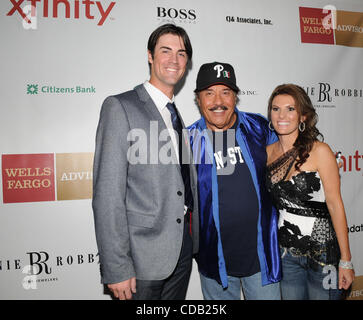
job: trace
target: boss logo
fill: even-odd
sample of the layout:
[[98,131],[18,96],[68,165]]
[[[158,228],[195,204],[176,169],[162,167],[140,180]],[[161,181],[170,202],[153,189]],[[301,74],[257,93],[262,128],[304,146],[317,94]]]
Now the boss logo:
[[157,7],[157,16],[160,18],[169,18],[173,19],[177,18],[183,20],[196,20],[196,15],[195,10],[191,9],[177,9],[173,8]]

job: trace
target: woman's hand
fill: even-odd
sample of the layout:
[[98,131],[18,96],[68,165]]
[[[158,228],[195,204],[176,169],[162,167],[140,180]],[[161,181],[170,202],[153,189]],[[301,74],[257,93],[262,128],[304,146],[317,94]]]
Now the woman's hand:
[[347,269],[339,267],[339,289],[342,289],[347,290],[351,285],[355,277],[354,269]]

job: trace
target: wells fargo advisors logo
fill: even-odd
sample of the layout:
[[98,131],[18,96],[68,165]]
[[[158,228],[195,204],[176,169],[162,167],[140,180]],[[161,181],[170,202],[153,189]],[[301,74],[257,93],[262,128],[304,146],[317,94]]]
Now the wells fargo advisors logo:
[[57,200],[64,200],[87,199],[92,198],[92,175],[93,153],[64,153],[56,155],[56,169],[57,191]]
[[301,40],[302,43],[313,43],[350,46],[351,47],[363,47],[363,13],[337,10],[330,8],[330,10],[317,8],[299,7],[300,20]]
[[48,201],[53,201],[55,198],[54,173],[54,154],[25,154],[23,155],[2,155],[2,170],[3,192],[3,203],[25,202]]
[[[2,155],[3,202],[8,203],[50,201],[55,201],[55,193],[57,193],[57,200],[67,200],[88,199],[92,198],[92,177],[93,153],[63,153],[54,155],[52,152],[51,154],[30,154]],[[56,165],[54,159],[54,158],[56,158]]]

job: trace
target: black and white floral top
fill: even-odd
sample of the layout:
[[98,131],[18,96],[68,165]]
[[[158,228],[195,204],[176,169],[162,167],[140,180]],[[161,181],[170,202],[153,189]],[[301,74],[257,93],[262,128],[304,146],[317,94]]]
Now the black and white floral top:
[[280,247],[286,248],[290,249],[292,253],[298,256],[307,256],[316,262],[321,265],[336,265],[339,263],[340,253],[337,240],[325,199],[325,194],[318,171],[300,171],[293,175],[290,179],[286,180],[289,172],[296,159],[297,153],[294,148],[285,153],[279,158],[267,166],[266,179],[267,188],[271,194],[275,206],[279,211],[278,235]]

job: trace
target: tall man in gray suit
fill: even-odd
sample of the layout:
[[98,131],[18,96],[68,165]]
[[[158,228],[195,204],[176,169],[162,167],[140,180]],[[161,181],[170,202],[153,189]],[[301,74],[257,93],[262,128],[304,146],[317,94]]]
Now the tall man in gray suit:
[[198,204],[196,186],[196,173],[188,154],[180,150],[190,150],[188,139],[183,139],[181,131],[184,125],[174,105],[174,87],[183,76],[188,62],[192,56],[192,49],[189,38],[185,30],[172,24],[159,26],[151,35],[148,42],[148,59],[151,75],[149,80],[130,91],[107,98],[103,104],[97,131],[94,164],[94,175],[93,206],[97,244],[99,250],[102,282],[106,284],[117,299],[185,299],[192,266],[192,255],[198,251],[198,233],[199,229]]

